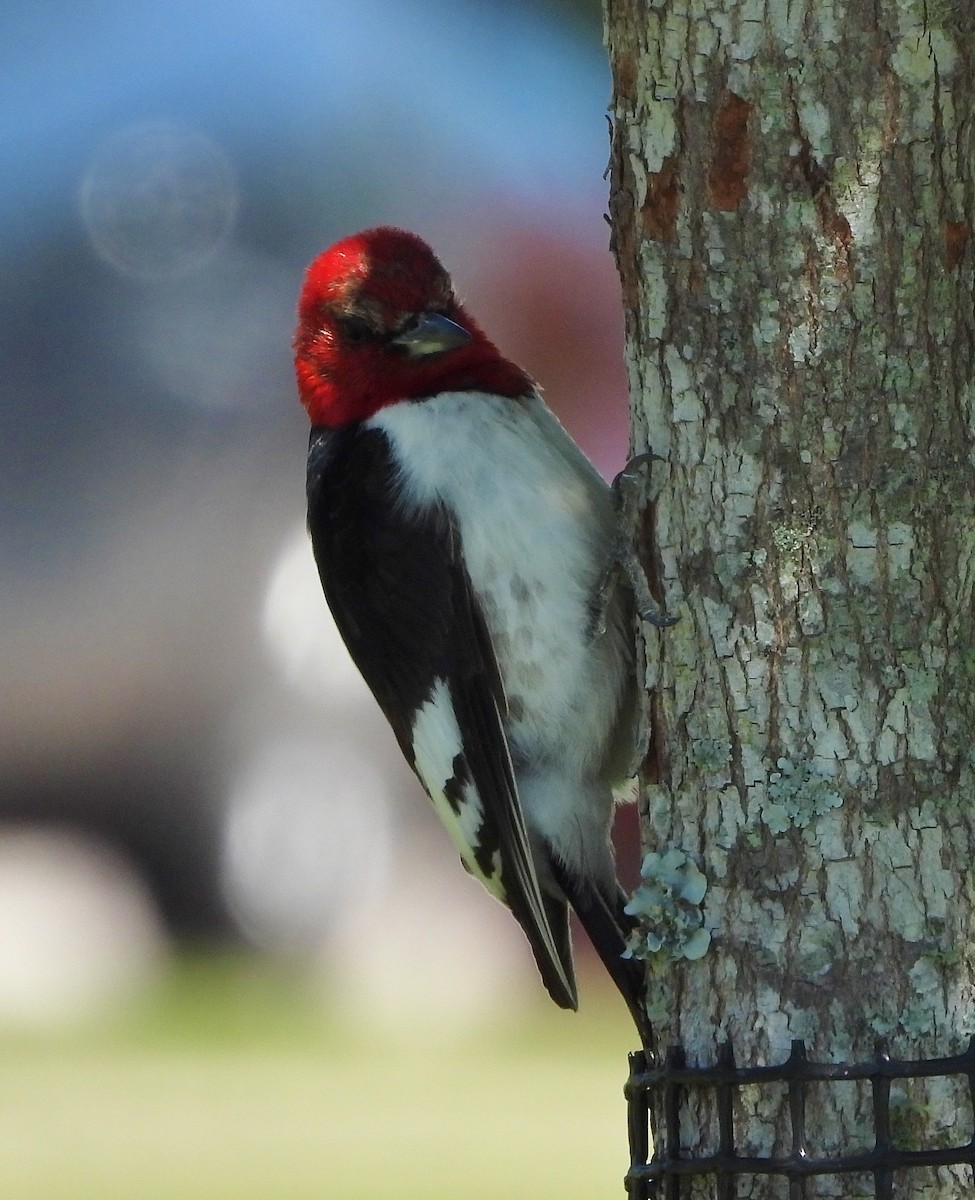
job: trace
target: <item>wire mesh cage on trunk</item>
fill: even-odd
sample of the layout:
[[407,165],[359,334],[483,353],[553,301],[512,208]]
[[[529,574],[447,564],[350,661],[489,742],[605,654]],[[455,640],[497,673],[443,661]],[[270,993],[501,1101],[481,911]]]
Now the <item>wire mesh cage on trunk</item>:
[[[626,1087],[631,1166],[625,1179],[629,1200],[680,1200],[682,1180],[713,1175],[716,1200],[735,1200],[738,1178],[744,1175],[780,1175],[789,1181],[789,1200],[804,1200],[807,1180],[813,1176],[857,1173],[872,1176],[877,1200],[891,1200],[895,1170],[965,1164],[975,1169],[975,1131],[966,1143],[952,1147],[909,1149],[897,1147],[892,1131],[890,1095],[891,1081],[961,1075],[967,1079],[969,1101],[975,1113],[975,1041],[973,1037],[964,1053],[951,1057],[910,1061],[891,1059],[887,1043],[878,1040],[873,1058],[861,1064],[810,1062],[804,1042],[794,1040],[789,1058],[779,1066],[737,1067],[730,1043],[719,1047],[714,1067],[688,1067],[683,1047],[672,1047],[662,1063],[642,1051],[630,1055],[630,1075]],[[871,1149],[832,1156],[818,1154],[808,1134],[806,1112],[809,1085],[864,1080],[871,1084],[874,1144]],[[737,1089],[756,1084],[786,1084],[792,1144],[788,1155],[762,1157],[739,1153],[734,1117]],[[681,1148],[680,1133],[682,1107],[691,1091],[712,1090],[717,1120],[717,1151],[695,1157]],[[663,1117],[652,1156],[649,1120],[651,1105]]]

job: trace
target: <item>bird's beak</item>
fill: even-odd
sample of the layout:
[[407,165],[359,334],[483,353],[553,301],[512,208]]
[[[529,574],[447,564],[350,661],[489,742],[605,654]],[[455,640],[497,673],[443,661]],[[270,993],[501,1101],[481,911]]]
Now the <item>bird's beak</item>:
[[471,334],[461,326],[440,313],[421,313],[418,319],[392,340],[392,344],[402,347],[411,357],[417,358],[441,353],[462,346],[471,340]]

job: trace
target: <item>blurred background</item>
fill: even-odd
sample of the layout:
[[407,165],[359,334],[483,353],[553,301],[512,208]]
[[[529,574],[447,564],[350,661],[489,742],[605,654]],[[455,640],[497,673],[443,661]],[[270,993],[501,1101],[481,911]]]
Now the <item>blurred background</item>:
[[[581,948],[584,1016],[570,1018],[547,1003],[517,925],[464,874],[328,621],[303,527],[306,420],[295,399],[289,348],[297,293],[307,261],[336,238],[378,222],[410,227],[432,243],[493,340],[539,380],[550,403],[607,476],[627,455],[626,397],[618,287],[605,225],[608,79],[597,0],[372,0],[203,5],[7,0],[0,22],[0,1195],[26,1200],[63,1196],[451,1196],[475,1162],[467,1196],[509,1196],[518,1180],[536,1197],[614,1194],[626,1163],[621,1084],[633,1039],[623,1010]],[[381,1177],[378,1148],[401,1162],[395,1181]],[[624,858],[634,858],[632,816],[623,819]]]

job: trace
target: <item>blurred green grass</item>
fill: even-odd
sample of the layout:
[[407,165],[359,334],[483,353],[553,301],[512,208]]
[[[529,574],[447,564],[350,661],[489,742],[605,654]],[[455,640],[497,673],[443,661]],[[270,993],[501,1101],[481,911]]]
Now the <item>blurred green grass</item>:
[[437,1200],[462,1196],[467,1200],[578,1200],[621,1196],[627,1153],[623,1083],[634,1038],[620,1000],[584,979],[581,1013],[565,1015],[547,1004],[466,1032],[369,1029],[329,1014],[301,977],[244,957],[210,955],[182,960],[136,1005],[110,1019],[54,1034],[0,1032],[0,1195],[7,1200],[352,1200]]

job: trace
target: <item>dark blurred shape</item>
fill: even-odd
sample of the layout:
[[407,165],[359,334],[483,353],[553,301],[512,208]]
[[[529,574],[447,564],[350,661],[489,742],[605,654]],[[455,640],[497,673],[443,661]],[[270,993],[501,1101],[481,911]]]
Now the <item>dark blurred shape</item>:
[[95,835],[124,854],[140,870],[170,931],[183,937],[225,937],[232,928],[213,868],[221,822],[206,761],[200,761],[199,749],[185,746],[143,747],[138,757],[133,747],[122,747],[119,752],[98,760],[67,764],[4,779],[3,820],[18,821],[54,830],[76,828]]

